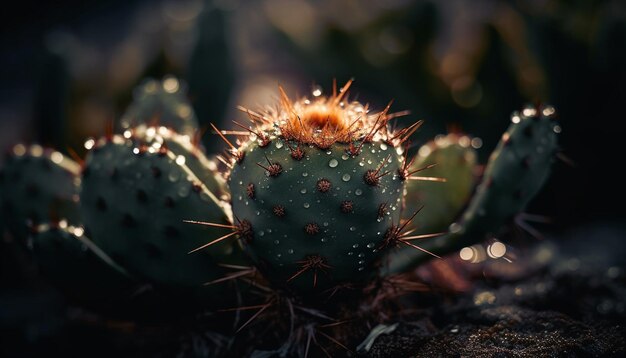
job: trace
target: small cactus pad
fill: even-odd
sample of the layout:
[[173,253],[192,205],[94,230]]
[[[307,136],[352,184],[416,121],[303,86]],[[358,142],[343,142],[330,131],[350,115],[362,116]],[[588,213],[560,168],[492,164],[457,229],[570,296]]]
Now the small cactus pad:
[[78,194],[80,183],[79,173],[80,165],[64,156],[59,152],[45,149],[38,145],[27,146],[19,144],[14,147],[7,157],[2,171],[0,175],[0,189],[2,201],[2,213],[5,223],[10,231],[19,239],[25,240],[28,234],[29,226],[51,221],[57,221],[63,218],[71,224],[79,223],[78,202]]
[[387,113],[388,107],[382,112],[370,114],[368,108],[357,102],[349,102],[344,98],[350,82],[339,92],[335,91],[331,97],[321,97],[319,92],[314,92],[314,100],[302,99],[292,103],[281,88],[281,102],[277,109],[273,108],[261,113],[244,110],[258,126],[251,128],[238,125],[251,133],[250,138],[242,138],[242,145],[238,149],[231,145],[233,158],[229,181],[233,211],[238,225],[246,224],[245,236],[239,228],[241,240],[257,265],[274,284],[303,292],[326,289],[338,284],[359,284],[370,278],[376,272],[374,268],[385,249],[395,245],[399,227],[404,185],[401,168],[403,158],[400,146],[408,132],[394,133],[387,127],[387,121],[395,115]]
[[[463,207],[467,204],[474,188],[476,180],[475,174],[477,157],[475,151],[470,145],[471,138],[454,134],[448,134],[437,138],[421,147],[413,163],[409,168],[410,172],[418,171],[424,177],[416,177],[423,180],[409,180],[406,184],[405,207],[406,212],[414,212],[421,208],[420,212],[413,221],[412,226],[414,235],[435,233],[446,231],[448,227],[460,214]],[[421,257],[424,253],[411,247],[404,247],[399,250],[389,253],[389,261],[391,266],[410,266],[413,258]],[[436,182],[440,178],[445,179],[445,182]]]
[[187,158],[182,155],[176,155],[163,147],[155,149],[135,140],[128,139],[114,135],[110,140],[100,140],[88,155],[83,173],[83,183],[81,191],[81,204],[86,229],[90,234],[94,242],[122,266],[153,283],[171,286],[192,286],[220,278],[222,273],[217,264],[228,263],[240,253],[234,242],[222,242],[213,249],[188,255],[194,249],[200,246],[209,238],[228,233],[227,229],[194,225],[183,221],[188,220],[206,220],[216,223],[227,224],[227,205],[220,201],[185,165]]
[[511,117],[512,123],[491,155],[483,176],[483,180],[477,188],[476,193],[463,216],[461,224],[467,232],[496,232],[504,222],[523,210],[529,202],[541,188],[549,175],[551,167],[558,149],[557,134],[561,129],[554,121],[555,109],[550,106],[540,108],[526,107],[521,112],[514,112]]
[[[419,175],[424,175],[423,180],[411,180],[407,182],[405,200],[407,212],[413,212],[424,206],[419,215],[414,219],[413,225],[416,229],[415,234],[422,234],[443,231],[451,224],[468,201],[470,197],[475,184],[476,151],[470,146],[471,138],[454,134],[450,134],[437,138],[433,141],[421,147],[414,162],[410,167],[409,171],[422,170]],[[435,179],[440,178],[445,179],[445,183],[428,180],[432,178]]]
[[198,129],[198,121],[191,105],[186,97],[186,86],[183,82],[172,76],[168,76],[161,81],[150,79],[146,80],[134,90],[133,97],[133,101],[121,119],[121,124],[123,129],[130,129],[142,124],[155,125],[168,127],[181,134],[193,137],[196,133]]
[[45,224],[37,226],[31,234],[33,249],[41,273],[66,294],[71,298],[82,304],[100,306],[126,300],[130,298],[137,284],[128,274],[84,235],[84,230],[80,227],[68,226],[62,221],[60,226],[56,224],[52,226]]

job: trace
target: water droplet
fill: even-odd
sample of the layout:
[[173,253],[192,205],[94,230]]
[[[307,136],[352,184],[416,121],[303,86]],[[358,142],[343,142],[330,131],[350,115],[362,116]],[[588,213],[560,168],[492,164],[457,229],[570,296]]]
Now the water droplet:
[[293,254],[294,252],[294,250],[292,249],[288,249],[287,253],[288,251],[288,254]]
[[307,191],[307,189],[306,188],[302,188],[300,191],[301,194],[305,194]]
[[184,165],[186,161],[185,157],[181,155],[178,155],[175,160],[178,165]]
[[190,185],[185,184],[181,186],[180,186],[178,190],[178,192],[179,196],[184,197],[188,196],[190,189]]
[[358,271],[363,271],[364,269],[364,267],[360,267],[359,266]]
[[388,149],[388,147],[385,143],[381,143],[380,145],[380,149],[383,150],[383,151]]
[[362,265],[366,262],[363,260],[359,260],[358,263],[360,265]]
[[362,190],[360,189],[356,189],[355,191],[355,195],[360,196],[362,194]]
[[339,162],[335,159],[332,159],[330,160],[328,165],[332,168],[337,167],[338,163]]
[[372,248],[376,245],[373,243],[368,243],[367,246],[367,248]]
[[350,180],[351,178],[352,177],[348,174],[344,174],[342,177],[342,180],[346,182]]
[[324,243],[328,241],[328,239],[324,237],[323,239],[322,237],[320,241]]
[[559,125],[555,125],[553,128],[553,131],[558,134],[559,133],[561,133],[562,129]]
[[328,222],[324,222],[323,225],[324,226],[326,227],[330,224]]
[[282,148],[284,144],[283,143],[282,141],[278,140],[277,140],[275,144],[275,147],[278,149]]
[[349,157],[349,155],[345,153],[344,153],[341,158],[344,160],[347,160]]
[[273,240],[274,244],[278,245],[279,243],[280,245],[280,241],[278,240],[274,240],[274,242]]
[[351,246],[354,248],[358,248],[359,246],[359,244],[355,244]]
[[256,215],[259,216],[260,215],[260,211],[256,211]]
[[360,258],[364,257],[365,256],[364,253],[359,253],[358,256]]
[[372,164],[372,160],[370,158],[369,160],[368,158],[367,163],[371,165]]
[[360,163],[359,161],[359,166],[363,167],[365,164],[362,160]]
[[265,234],[265,232],[261,230],[259,233],[259,236],[264,236]]
[[308,172],[303,172],[302,175],[303,177],[307,177],[309,175]]
[[309,203],[305,203],[303,204],[304,208],[309,208],[310,206],[310,204]]
[[356,230],[356,227],[353,226],[348,229],[353,232],[354,231]]
[[349,253],[348,251],[348,255],[351,256],[354,254],[351,250]]

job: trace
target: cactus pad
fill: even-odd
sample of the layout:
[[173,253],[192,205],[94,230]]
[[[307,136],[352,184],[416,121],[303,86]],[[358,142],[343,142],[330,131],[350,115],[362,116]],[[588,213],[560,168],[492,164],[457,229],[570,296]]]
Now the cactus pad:
[[25,240],[28,234],[29,225],[35,225],[46,222],[64,219],[71,224],[79,223],[78,203],[79,179],[80,166],[75,162],[67,158],[58,152],[43,148],[38,145],[26,146],[17,144],[7,158],[0,178],[1,182],[0,187],[2,202],[2,211],[5,223],[10,231],[20,239]]
[[176,155],[164,147],[147,146],[136,140],[115,136],[108,140],[99,141],[87,157],[81,192],[81,204],[86,228],[94,242],[125,268],[150,282],[170,286],[193,286],[222,277],[222,273],[217,264],[227,262],[238,254],[238,248],[230,242],[221,243],[216,249],[189,255],[188,252],[199,246],[212,236],[224,234],[224,228],[207,228],[189,224],[183,220],[207,219],[217,223],[227,223],[226,204],[222,203],[189,169],[185,164],[188,157],[181,154]]
[[131,129],[142,124],[164,126],[170,128],[179,133],[191,137],[195,136],[198,129],[198,121],[191,105],[186,97],[186,85],[173,76],[169,76],[160,81],[150,79],[146,80],[134,90],[133,97],[133,101],[121,119],[121,124],[123,129]]
[[331,97],[322,97],[314,93],[314,101],[305,98],[292,103],[281,88],[281,102],[279,106],[260,113],[245,110],[257,127],[242,127],[253,134],[237,149],[232,147],[233,160],[229,180],[233,210],[237,225],[246,224],[245,236],[239,228],[240,237],[247,250],[268,279],[276,284],[303,291],[327,288],[340,283],[360,283],[371,277],[382,254],[388,248],[395,245],[399,233],[404,181],[400,145],[410,134],[409,130],[393,133],[386,124],[394,115],[387,112],[369,113],[368,107],[345,98],[349,82],[338,94],[335,90]]

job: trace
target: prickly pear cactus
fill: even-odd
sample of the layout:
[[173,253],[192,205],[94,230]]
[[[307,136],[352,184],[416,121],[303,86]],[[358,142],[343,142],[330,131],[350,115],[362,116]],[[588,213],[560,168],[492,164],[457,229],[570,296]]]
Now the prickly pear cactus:
[[135,89],[133,95],[133,101],[121,119],[121,125],[123,129],[131,129],[143,124],[154,126],[164,126],[172,129],[182,135],[186,135],[193,138],[196,134],[198,129],[198,121],[191,105],[186,97],[186,84],[172,76],[168,76],[161,81],[150,79],[145,80],[142,84]]
[[114,260],[134,274],[153,283],[170,287],[192,287],[222,277],[223,273],[218,264],[235,262],[239,253],[233,242],[224,242],[212,250],[189,255],[188,253],[204,243],[207,237],[226,234],[228,229],[203,227],[183,222],[187,220],[208,219],[218,223],[228,224],[226,204],[219,200],[185,164],[192,154],[175,154],[164,146],[147,145],[137,139],[115,136],[98,141],[86,159],[81,192],[81,205],[86,229],[96,244],[111,256]]
[[[448,234],[423,242],[421,247],[434,253],[442,255],[456,251],[481,241],[490,233],[496,233],[506,221],[511,219],[525,208],[528,203],[538,192],[548,177],[558,148],[557,135],[562,130],[554,120],[556,110],[550,106],[540,108],[526,107],[521,112],[514,112],[511,116],[511,124],[490,157],[481,181],[467,208],[458,221],[450,225]],[[412,260],[389,260],[388,272],[400,272],[431,258],[422,252],[412,255]]]
[[80,227],[75,227],[62,222],[62,226],[44,224],[36,227],[30,234],[34,254],[41,273],[72,299],[83,305],[101,308],[107,305],[114,304],[129,298],[138,284],[126,272],[84,235],[84,230]]
[[56,151],[45,149],[38,145],[26,146],[18,143],[12,150],[6,160],[0,179],[0,195],[2,202],[2,213],[5,223],[10,231],[17,237],[23,241],[27,238],[29,227],[42,223],[64,219],[71,224],[79,224],[78,198],[80,165]]
[[387,128],[387,121],[392,118],[387,109],[378,113],[370,113],[368,107],[345,99],[350,82],[340,92],[328,97],[317,96],[311,100],[305,98],[292,103],[283,91],[279,110],[262,113],[247,112],[257,126],[248,128],[252,135],[244,141],[240,148],[232,150],[233,160],[229,180],[233,210],[240,239],[266,277],[276,284],[301,290],[323,289],[341,283],[359,283],[372,276],[373,269],[381,255],[394,242],[400,222],[403,188],[401,143],[406,132],[394,133]]

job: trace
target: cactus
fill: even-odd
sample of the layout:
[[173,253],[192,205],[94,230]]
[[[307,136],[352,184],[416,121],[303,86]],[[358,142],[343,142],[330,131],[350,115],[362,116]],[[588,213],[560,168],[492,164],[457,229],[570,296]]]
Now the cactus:
[[403,159],[399,146],[407,132],[394,133],[387,128],[387,123],[394,115],[388,113],[389,107],[378,113],[369,113],[368,107],[346,99],[346,92],[350,85],[349,81],[338,94],[335,90],[331,97],[322,97],[317,92],[313,101],[305,98],[293,103],[281,89],[282,99],[278,110],[264,113],[247,112],[258,126],[254,128],[243,127],[253,134],[239,149],[233,149],[232,169],[228,180],[231,193],[233,210],[241,240],[261,271],[275,284],[304,291],[327,288],[342,283],[359,283],[371,278],[374,266],[386,248],[391,245],[400,224],[400,214],[404,179],[401,174]]
[[[280,321],[271,337],[281,337],[289,329],[290,335],[278,353],[307,351],[315,333],[323,328],[338,327],[329,339],[336,343],[389,312],[391,297],[423,288],[409,271],[432,256],[443,255],[483,240],[488,233],[496,233],[509,218],[522,211],[547,178],[557,143],[553,107],[527,108],[511,117],[513,122],[491,156],[481,182],[474,192],[476,154],[470,147],[471,138],[454,134],[440,137],[422,147],[414,159],[407,157],[409,139],[421,122],[399,130],[390,129],[388,122],[403,113],[389,113],[390,105],[378,113],[347,97],[351,82],[326,97],[317,88],[311,97],[292,101],[280,87],[280,103],[257,112],[243,108],[253,125],[236,124],[240,131],[216,131],[228,145],[230,158],[218,157],[230,169],[223,174],[197,143],[195,118],[181,119],[175,109],[183,105],[179,82],[169,77],[163,83],[147,82],[123,119],[123,133],[86,142],[89,153],[82,167],[57,153],[37,147],[16,146],[2,173],[0,191],[4,219],[16,236],[28,236],[27,221],[38,225],[29,232],[40,269],[68,295],[88,305],[106,306],[110,301],[148,318],[165,307],[183,307],[183,311],[171,310],[165,320],[227,302],[237,301],[241,310],[259,308],[239,330],[258,317],[290,317],[290,325]],[[247,305],[249,297],[219,286],[201,284],[229,281],[245,276],[253,289],[267,299],[265,305]],[[138,284],[155,288],[145,300],[127,302],[128,292]],[[319,307],[320,293],[335,297]],[[343,287],[355,288],[345,295],[335,293]],[[235,145],[225,136],[239,135]],[[250,267],[243,256],[244,251],[254,264]],[[342,327],[343,320],[357,323]],[[248,277],[259,271],[264,277]],[[304,337],[307,345],[296,343]]]
[[209,218],[215,222],[227,224],[226,204],[220,201],[185,164],[193,153],[175,154],[164,146],[148,145],[134,138],[127,138],[117,135],[110,138],[98,141],[87,158],[81,191],[81,205],[86,229],[96,244],[111,256],[114,260],[134,274],[155,284],[170,287],[193,287],[221,277],[223,273],[217,264],[237,262],[238,249],[229,242],[224,242],[214,250],[192,255],[187,254],[206,240],[206,236],[223,234],[224,228],[202,228],[182,221]]
[[197,134],[198,128],[198,121],[192,107],[186,97],[186,84],[173,76],[169,76],[164,78],[162,82],[152,79],[147,79],[133,91],[133,101],[121,119],[121,125],[123,129],[131,129],[144,124],[152,126],[156,125],[163,126],[170,128],[182,135],[186,135],[192,138]]
[[[511,116],[512,123],[504,134],[490,158],[481,181],[467,208],[462,215],[459,221],[450,225],[449,234],[424,242],[422,247],[436,254],[444,254],[456,251],[481,241],[488,234],[495,234],[505,222],[521,212],[540,189],[548,177],[557,151],[557,135],[561,129],[554,121],[555,109],[550,106],[538,108],[528,106],[520,112],[514,112]],[[415,254],[411,262],[390,260],[386,272],[402,272],[410,266],[414,266],[430,258],[426,254]]]
[[2,202],[2,214],[6,226],[16,237],[25,242],[29,231],[29,227],[42,223],[64,219],[70,224],[76,224],[80,223],[78,205],[78,194],[80,182],[80,166],[60,153],[37,145],[27,146],[19,144],[14,147],[8,156],[0,177],[0,187]]
[[84,234],[84,230],[80,227],[68,226],[66,222],[61,222],[61,226],[39,225],[31,233],[34,254],[41,272],[46,277],[72,299],[88,307],[105,308],[128,299],[136,288],[137,282],[129,276],[127,272],[91,242]]

